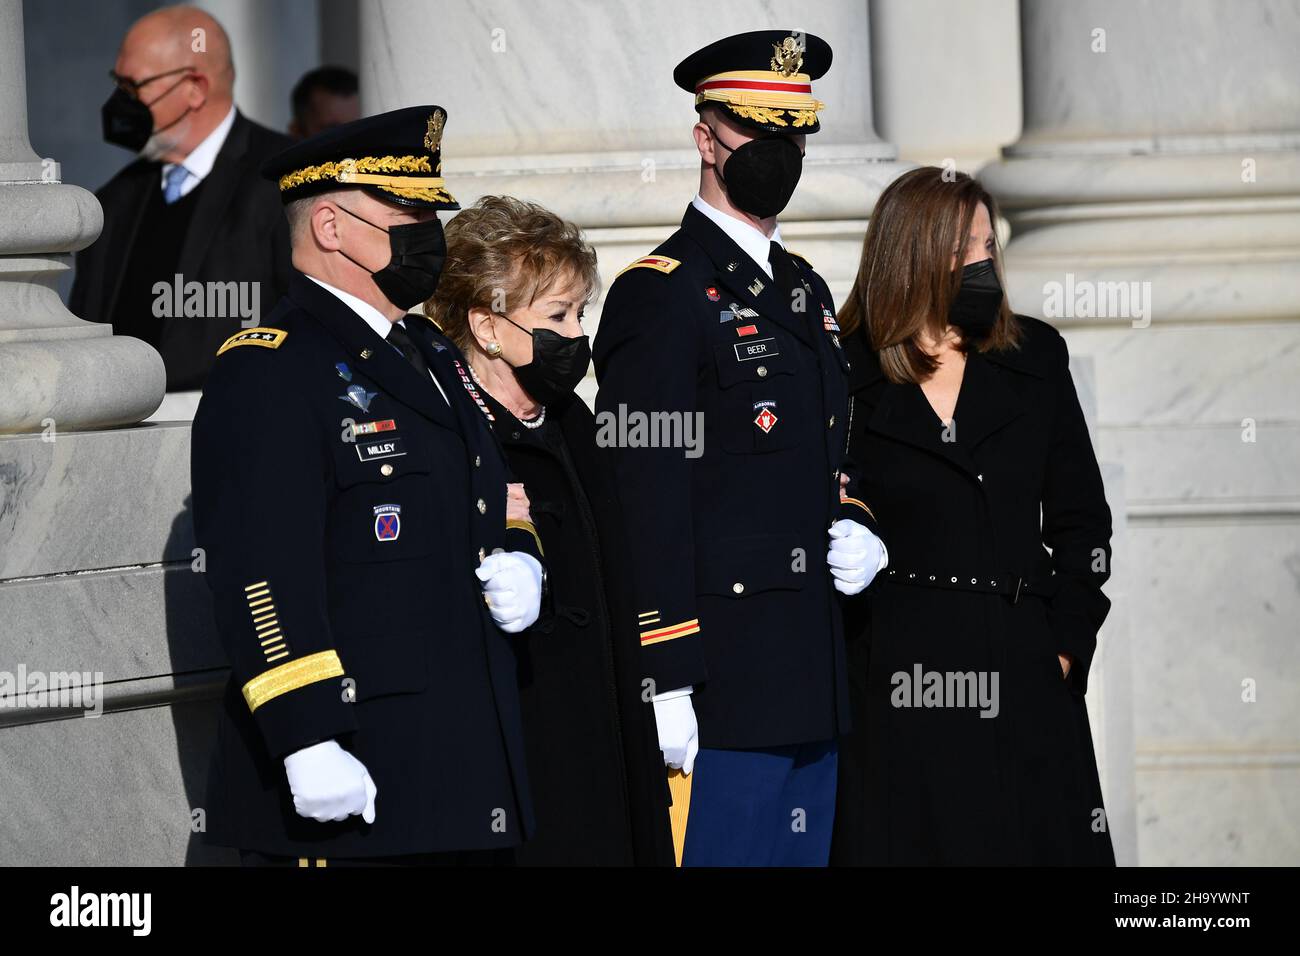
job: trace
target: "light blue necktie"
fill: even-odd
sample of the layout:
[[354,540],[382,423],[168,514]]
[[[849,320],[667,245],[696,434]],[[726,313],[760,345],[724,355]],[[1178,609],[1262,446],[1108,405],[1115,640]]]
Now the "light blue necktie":
[[176,164],[166,173],[164,184],[164,202],[169,205],[181,198],[181,188],[190,173],[183,165]]

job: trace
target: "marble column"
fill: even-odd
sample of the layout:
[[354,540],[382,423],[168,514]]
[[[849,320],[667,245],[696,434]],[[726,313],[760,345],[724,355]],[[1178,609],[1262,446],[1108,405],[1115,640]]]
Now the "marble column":
[[61,181],[59,163],[36,156],[28,141],[22,5],[18,0],[0,1],[0,433],[74,430],[138,422],[157,407],[165,387],[163,361],[153,349],[137,339],[113,336],[110,326],[83,321],[67,311],[53,285],[72,265],[72,253],[93,241],[102,229],[102,211],[92,193]]
[[[85,322],[66,312],[52,285],[71,265],[71,253],[94,240],[102,227],[101,207],[89,191],[60,182],[59,164],[36,157],[28,142],[22,10],[20,0],[0,0],[0,433],[0,453],[0,737],[5,769],[0,775],[0,858],[17,865],[163,864],[229,862],[229,854],[213,854],[198,843],[218,696],[226,671],[189,514],[189,422],[109,428],[138,422],[158,406],[166,384],[159,354],[137,338],[113,336],[108,325]],[[55,680],[76,688],[75,697],[45,694]]]
[[1125,594],[1131,675],[1139,860],[1156,864],[1294,863],[1300,856],[1300,834],[1291,823],[1300,811],[1300,668],[1294,655],[1300,504],[1300,119],[1294,92],[1300,87],[1300,4],[1292,0],[1185,0],[1177,4],[1145,0],[1020,0],[1025,130],[999,163],[981,173],[1010,220],[1009,293],[1017,310],[1046,318],[1063,330],[1075,355],[1091,356],[1096,369],[1099,457],[1122,464],[1127,488],[1127,538],[1115,553],[1115,574]]
[[815,94],[826,103],[820,132],[811,138],[801,186],[782,218],[782,231],[791,247],[808,257],[841,296],[852,283],[869,214],[882,188],[902,170],[893,146],[877,137],[872,122],[868,4],[843,0],[812,5],[786,0],[757,5],[739,0],[702,4],[678,0],[650,4],[574,0],[563,5],[511,0],[446,0],[433,13],[417,0],[364,0],[360,6],[360,76],[365,113],[422,103],[442,104],[450,112],[443,147],[444,173],[452,191],[464,205],[487,193],[507,193],[540,203],[581,225],[596,246],[606,282],[630,260],[649,251],[675,228],[698,186],[699,160],[689,132],[695,120],[692,97],[672,84],[672,69],[686,54],[728,33],[767,28],[802,29],[826,38],[835,51],[829,74],[814,83]]
[[318,0],[276,0],[275,4],[254,0],[198,0],[197,5],[212,15],[228,33],[235,66],[234,100],[241,112],[255,121],[281,132],[285,131],[291,116],[290,92],[299,77],[320,64],[319,48],[322,26]]

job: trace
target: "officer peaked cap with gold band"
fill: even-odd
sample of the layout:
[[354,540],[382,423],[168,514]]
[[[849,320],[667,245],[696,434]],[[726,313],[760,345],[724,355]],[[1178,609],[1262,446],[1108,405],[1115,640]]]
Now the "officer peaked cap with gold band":
[[763,30],[723,38],[686,57],[674,70],[674,82],[681,88],[695,94],[697,111],[714,103],[744,127],[772,133],[814,133],[821,129],[817,113],[826,105],[812,96],[812,81],[824,75],[831,65],[832,48],[819,37],[798,31]]
[[377,198],[410,207],[457,210],[460,206],[447,190],[441,172],[441,140],[447,112],[436,104],[395,110],[334,127],[289,148],[264,162],[260,170],[264,177],[278,183],[283,203],[338,189],[359,188]]

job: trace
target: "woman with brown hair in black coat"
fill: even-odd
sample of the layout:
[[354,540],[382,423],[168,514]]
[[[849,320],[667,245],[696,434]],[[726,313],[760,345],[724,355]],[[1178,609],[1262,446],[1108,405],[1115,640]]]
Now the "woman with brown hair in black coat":
[[839,318],[851,366],[850,456],[860,471],[862,496],[874,512],[891,564],[859,602],[858,632],[849,634],[853,733],[841,742],[839,797],[832,862],[840,864],[947,864],[1114,865],[1084,697],[1098,632],[1110,605],[1100,588],[1109,575],[1111,521],[1098,466],[1070,374],[1065,341],[1044,322],[1013,314],[1003,294],[993,199],[973,178],[928,166],[903,175],[884,191],[871,220],[855,285]]
[[545,558],[552,613],[519,636],[520,690],[527,764],[536,817],[536,835],[515,853],[520,865],[673,865],[667,786],[649,693],[643,695],[639,637],[628,597],[616,488],[597,450],[595,417],[573,390],[588,370],[589,349],[581,324],[583,309],[597,289],[596,256],[576,227],[538,206],[508,197],[487,196],[452,219],[446,228],[447,256],[437,293],[425,310],[468,357],[465,384],[501,441],[513,476],[523,483]]

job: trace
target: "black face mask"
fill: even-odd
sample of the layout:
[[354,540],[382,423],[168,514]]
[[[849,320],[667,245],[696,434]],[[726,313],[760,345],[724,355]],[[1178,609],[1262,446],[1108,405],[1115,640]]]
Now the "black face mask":
[[[388,234],[391,256],[389,263],[383,269],[369,274],[379,289],[394,306],[407,310],[429,299],[436,290],[446,255],[445,237],[442,225],[436,216],[428,221],[398,225],[385,229],[341,206],[352,216]],[[361,268],[367,268],[340,250],[343,255]]]
[[723,143],[714,130],[714,138],[732,154],[725,164],[727,178],[723,178],[722,165],[716,168],[733,206],[758,218],[766,218],[777,215],[786,207],[801,177],[803,153],[788,137],[777,137],[751,140],[734,149]]
[[154,130],[154,121],[149,106],[157,102],[174,90],[188,77],[183,77],[147,105],[119,87],[115,90],[101,108],[103,137],[106,142],[123,147],[138,154],[145,146],[153,134],[171,128],[187,116],[190,111],[186,110],[177,119],[158,130]]
[[532,361],[528,364],[514,367],[514,372],[519,383],[532,398],[544,405],[560,405],[572,396],[576,387],[586,375],[591,356],[588,336],[565,337],[549,329],[526,329],[503,315],[506,320],[522,331],[530,332],[533,349]]
[[973,339],[982,339],[991,332],[999,316],[1004,296],[992,259],[985,259],[963,267],[960,287],[950,306],[948,322],[960,329],[965,337]]

